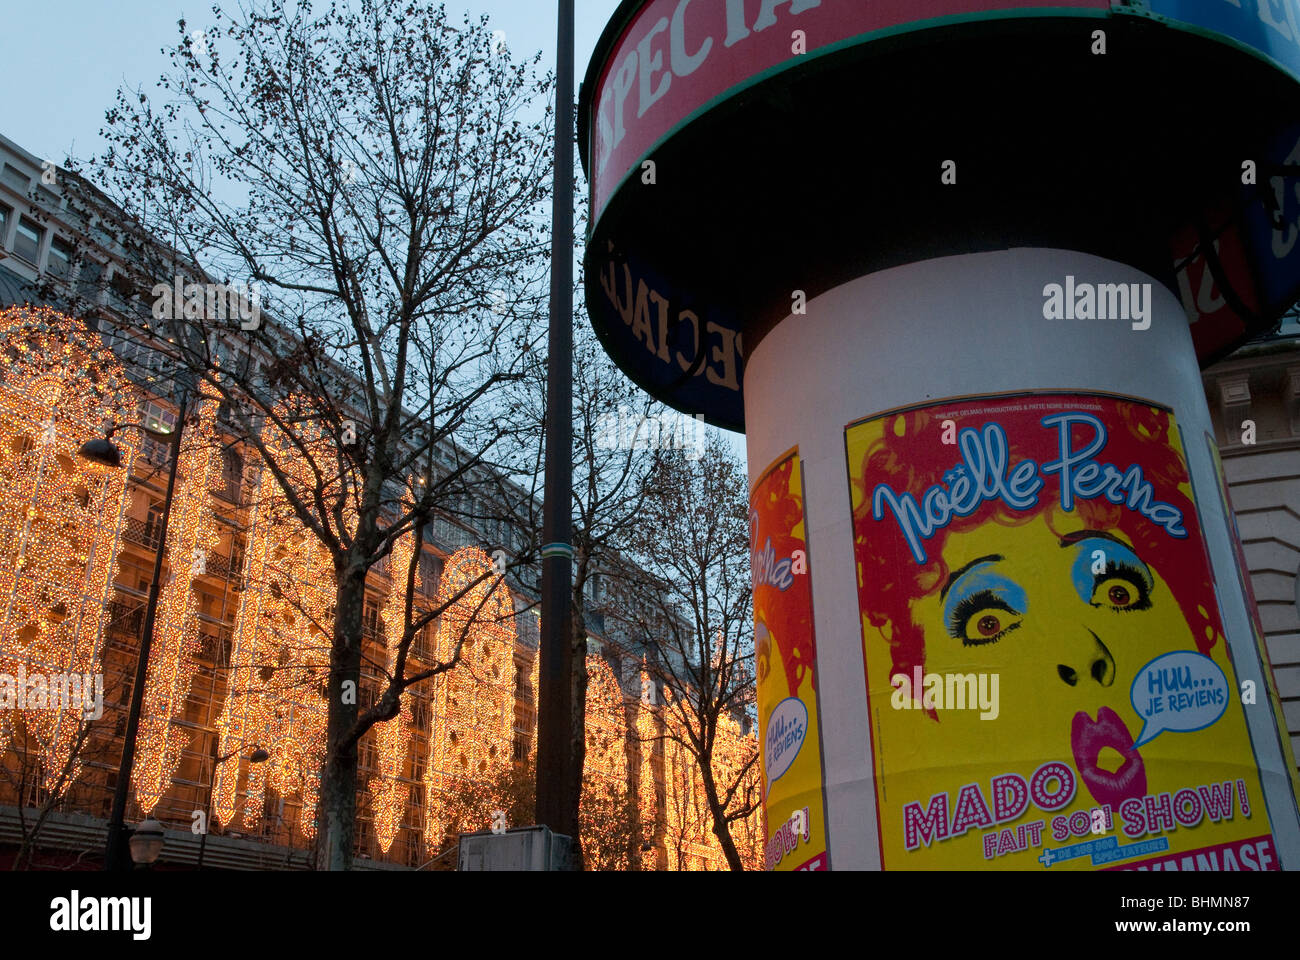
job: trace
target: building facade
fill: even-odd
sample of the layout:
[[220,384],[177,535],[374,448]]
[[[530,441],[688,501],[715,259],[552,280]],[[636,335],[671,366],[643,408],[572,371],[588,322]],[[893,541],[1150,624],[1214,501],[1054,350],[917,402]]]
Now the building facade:
[[[330,617],[332,574],[301,526],[278,510],[269,476],[241,444],[224,442],[228,411],[214,398],[200,399],[182,438],[177,480],[165,542],[162,527],[170,446],[166,435],[177,428],[178,402],[163,361],[147,340],[121,337],[121,316],[131,310],[129,250],[106,224],[87,220],[64,193],[95,188],[0,137],[0,307],[48,305],[73,319],[60,336],[99,347],[134,386],[128,419],[152,430],[153,436],[119,436],[129,455],[113,507],[111,582],[94,632],[95,666],[103,675],[103,715],[79,749],[80,768],[69,784],[61,784],[50,753],[29,739],[9,745],[0,782],[0,842],[15,856],[42,817],[33,864],[93,864],[103,847],[156,556],[165,560],[127,822],[153,816],[168,828],[163,867],[306,868],[313,862],[317,772],[323,747],[324,697],[315,687],[328,663],[319,621]],[[536,570],[522,567],[492,593],[498,612],[489,625],[471,627],[464,668],[421,682],[404,694],[399,718],[371,729],[359,744],[356,863],[383,869],[445,865],[456,829],[487,827],[448,815],[462,789],[526,767],[534,750],[538,629]],[[591,649],[618,689],[632,691],[616,711],[605,702],[588,763],[656,821],[648,843],[665,847],[662,813],[673,801],[660,748],[638,745],[634,732],[646,730],[637,705],[646,646],[599,635],[598,578],[592,578]],[[510,528],[493,505],[467,496],[425,529],[416,580],[416,610],[431,610],[493,562],[479,545],[502,544],[513,555],[533,539],[532,531]],[[365,650],[358,700],[363,709],[374,704],[392,657],[410,545],[370,570],[363,619]],[[14,416],[8,433],[37,474],[42,468],[41,435],[72,451],[84,438],[61,420],[52,428]],[[455,605],[412,643],[408,673],[425,670],[448,657]],[[693,867],[718,866],[707,837],[694,837]],[[438,453],[450,470],[458,451],[449,448]],[[60,358],[50,356],[47,374],[58,379]],[[609,743],[608,730],[618,730],[623,743]],[[8,652],[29,651],[19,637]]]
[[1276,333],[1249,344],[1204,372],[1206,391],[1250,579],[1293,753],[1300,757],[1300,324],[1293,314],[1283,322]]

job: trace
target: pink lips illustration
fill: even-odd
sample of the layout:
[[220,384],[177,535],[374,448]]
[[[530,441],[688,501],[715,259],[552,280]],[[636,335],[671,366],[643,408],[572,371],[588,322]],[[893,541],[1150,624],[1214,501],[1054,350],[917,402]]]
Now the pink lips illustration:
[[[1143,760],[1133,745],[1133,737],[1118,715],[1110,707],[1100,707],[1095,722],[1085,712],[1079,711],[1073,718],[1071,743],[1076,766],[1086,787],[1098,803],[1108,804],[1114,809],[1125,799],[1142,797],[1146,792],[1146,776]],[[1099,754],[1104,747],[1111,747],[1125,757],[1123,764],[1113,773],[1098,767]]]

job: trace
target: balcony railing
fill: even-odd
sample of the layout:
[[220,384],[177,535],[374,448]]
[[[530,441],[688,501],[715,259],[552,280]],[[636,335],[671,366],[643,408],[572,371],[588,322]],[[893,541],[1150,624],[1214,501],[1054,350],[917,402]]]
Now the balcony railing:
[[142,602],[131,604],[115,600],[108,603],[108,623],[107,630],[110,635],[121,637],[139,637],[142,631],[145,607]]
[[242,486],[240,478],[222,474],[210,487],[210,492],[229,503],[237,506],[241,504],[241,492]]
[[241,570],[237,569],[243,563],[233,563],[230,557],[220,554],[213,553],[206,558],[205,565],[205,573],[210,576],[225,580],[231,584],[233,590],[239,591],[243,589],[243,579]]
[[226,629],[217,634],[210,633],[205,631],[200,631],[200,658],[220,669],[228,667],[231,652],[232,636],[230,630]]
[[124,539],[156,550],[160,542],[160,521],[127,517],[123,535]]

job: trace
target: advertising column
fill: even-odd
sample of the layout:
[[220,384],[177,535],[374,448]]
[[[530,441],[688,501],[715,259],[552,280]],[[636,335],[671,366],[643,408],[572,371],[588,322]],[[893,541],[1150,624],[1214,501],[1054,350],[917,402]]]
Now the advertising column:
[[[1300,849],[1290,751],[1275,719],[1275,697],[1250,617],[1212,447],[1205,441],[1210,421],[1187,320],[1171,288],[1132,267],[1077,251],[1024,248],[932,259],[872,273],[808,301],[806,313],[784,319],[753,351],[746,370],[746,424],[751,464],[782,463],[797,444],[809,562],[818,710],[829,859],[835,869],[1152,870],[1259,871],[1295,866]],[[777,563],[795,548],[773,535],[782,525],[761,522],[753,545]],[[760,692],[761,709],[775,711],[789,692]]]

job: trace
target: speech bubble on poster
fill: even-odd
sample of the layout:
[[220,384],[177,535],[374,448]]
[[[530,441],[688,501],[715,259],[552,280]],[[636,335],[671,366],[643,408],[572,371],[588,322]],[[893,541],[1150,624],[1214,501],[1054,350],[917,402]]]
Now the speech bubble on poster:
[[808,724],[808,714],[806,706],[800,699],[791,697],[783,700],[775,707],[768,721],[764,749],[765,768],[767,775],[769,792],[772,783],[779,779],[790,767],[797,756],[807,734]]
[[1229,684],[1221,668],[1209,657],[1194,651],[1179,651],[1158,656],[1139,670],[1130,688],[1130,699],[1135,709],[1144,720],[1143,730],[1134,743],[1136,749],[1164,732],[1193,732],[1210,726],[1222,716],[1229,700]]

